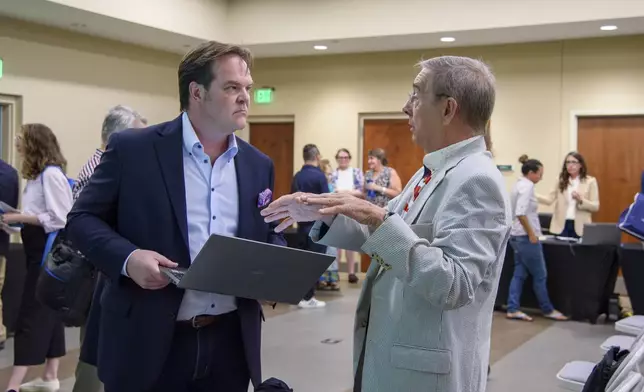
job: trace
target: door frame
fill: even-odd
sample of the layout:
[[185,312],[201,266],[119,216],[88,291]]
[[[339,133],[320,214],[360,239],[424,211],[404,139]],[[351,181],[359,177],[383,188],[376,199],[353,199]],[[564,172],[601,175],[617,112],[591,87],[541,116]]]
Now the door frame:
[[379,113],[359,113],[358,116],[358,142],[357,155],[360,159],[358,168],[360,168],[364,173],[363,163],[364,135],[364,124],[365,120],[393,120],[408,119],[407,115],[401,112],[381,112]]
[[22,124],[22,97],[14,95],[6,95],[0,93],[0,105],[7,107],[8,119],[7,123],[11,124],[10,125],[8,133],[8,141],[9,145],[8,150],[8,163],[15,167],[19,167],[20,163],[17,154],[13,145],[13,141]]
[[569,138],[569,148],[567,151],[563,151],[561,155],[566,154],[570,151],[576,151],[578,147],[578,124],[579,118],[588,117],[609,117],[613,116],[617,117],[626,116],[644,116],[644,108],[635,109],[619,110],[574,110],[570,111],[569,120],[569,127],[570,131]]
[[[7,107],[8,118],[7,123],[10,124],[8,132],[8,156],[7,162],[16,168],[20,168],[21,162],[15,149],[14,142],[16,135],[23,123],[22,108],[22,96],[5,94],[0,94],[0,105]],[[21,243],[21,237],[19,233],[15,233],[11,235],[10,240],[13,243]],[[22,194],[24,183],[19,175],[20,199],[22,198]],[[0,156],[2,155],[0,150]]]

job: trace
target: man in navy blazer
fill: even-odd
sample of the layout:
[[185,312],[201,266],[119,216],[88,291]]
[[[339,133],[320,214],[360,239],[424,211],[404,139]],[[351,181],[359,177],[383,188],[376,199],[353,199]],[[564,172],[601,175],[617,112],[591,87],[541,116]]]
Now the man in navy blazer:
[[250,73],[251,55],[245,48],[208,41],[187,54],[178,68],[181,115],[175,120],[135,131],[126,130],[112,136],[98,167],[68,216],[67,236],[99,268],[106,278],[91,311],[87,334],[96,336],[95,358],[83,358],[91,363],[95,362],[106,392],[174,392],[211,391],[246,392],[250,381],[256,386],[261,382],[260,352],[262,311],[259,303],[255,300],[177,289],[160,271],[159,267],[188,267],[211,234],[220,234],[285,245],[284,239],[273,231],[273,226],[265,223],[259,212],[267,203],[266,195],[273,189],[274,169],[272,160],[235,136],[234,131],[246,127],[252,80]]

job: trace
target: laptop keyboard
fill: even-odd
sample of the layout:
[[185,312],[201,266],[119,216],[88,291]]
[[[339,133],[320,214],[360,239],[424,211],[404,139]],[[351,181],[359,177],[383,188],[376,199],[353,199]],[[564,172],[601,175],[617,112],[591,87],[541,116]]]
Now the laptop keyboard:
[[183,277],[187,271],[182,269],[172,269],[160,267],[161,270],[175,285],[179,283],[179,282]]

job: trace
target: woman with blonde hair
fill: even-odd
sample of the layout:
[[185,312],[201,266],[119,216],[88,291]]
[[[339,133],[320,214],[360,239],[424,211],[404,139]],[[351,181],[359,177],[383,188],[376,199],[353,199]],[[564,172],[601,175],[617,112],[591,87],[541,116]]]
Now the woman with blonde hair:
[[592,213],[597,212],[600,206],[597,180],[588,174],[586,163],[582,155],[577,152],[571,152],[566,155],[557,183],[554,188],[547,196],[537,195],[539,202],[548,205],[555,203],[554,210],[549,231],[553,234],[564,237],[577,238],[583,236],[584,225],[592,222]]
[[[72,193],[70,185],[65,174],[66,161],[62,154],[56,137],[49,127],[41,124],[25,124],[16,140],[16,149],[22,160],[21,174],[27,181],[22,198],[22,213],[4,213],[0,218],[5,224],[22,224],[21,235],[27,266],[27,270],[16,328],[13,371],[7,387],[8,392],[27,391],[57,391],[60,387],[58,376],[59,359],[66,353],[63,323],[55,312],[42,305],[35,297],[35,291],[48,234],[64,228],[66,221],[66,217],[72,206]],[[21,384],[30,366],[37,366],[45,363],[42,377],[26,384]]]

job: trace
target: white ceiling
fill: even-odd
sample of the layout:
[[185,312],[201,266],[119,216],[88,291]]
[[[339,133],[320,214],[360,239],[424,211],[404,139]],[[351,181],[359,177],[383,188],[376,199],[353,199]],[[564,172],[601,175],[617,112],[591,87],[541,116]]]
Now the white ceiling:
[[[248,45],[256,57],[278,57],[403,50],[441,48],[542,41],[622,35],[644,34],[644,17],[630,18],[529,26],[424,34],[378,36],[362,38],[351,38],[328,41],[291,42]],[[81,33],[139,45],[179,54],[200,43],[202,39],[179,34],[50,2],[39,0],[0,0],[0,13],[13,18],[74,31]],[[605,24],[615,24],[620,28],[615,31],[602,31],[598,28]],[[443,43],[439,39],[446,34],[457,39],[452,43]],[[323,44],[329,46],[327,51],[315,51],[312,46],[316,44]]]

